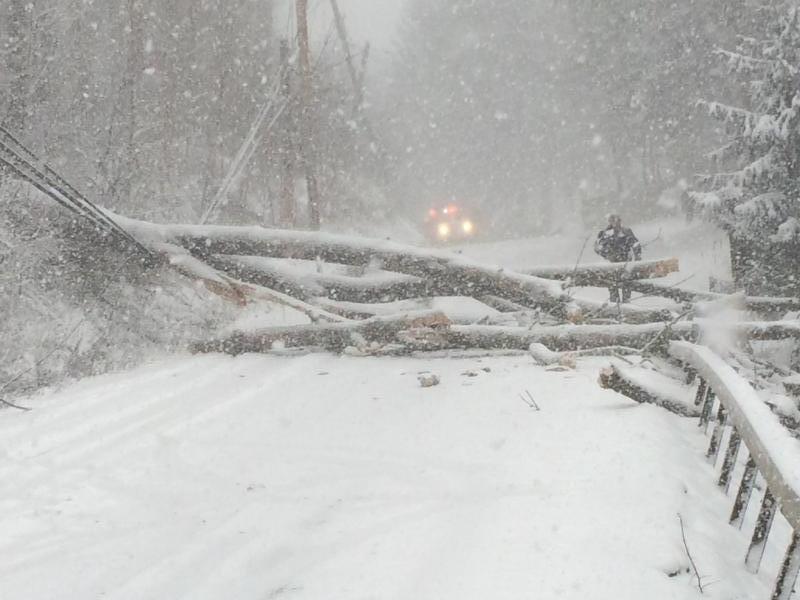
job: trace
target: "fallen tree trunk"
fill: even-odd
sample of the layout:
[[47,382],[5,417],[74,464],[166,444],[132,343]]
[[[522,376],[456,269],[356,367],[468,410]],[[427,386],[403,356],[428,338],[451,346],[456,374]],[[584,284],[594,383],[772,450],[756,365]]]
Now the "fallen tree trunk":
[[278,270],[271,270],[264,268],[257,268],[228,256],[211,255],[203,257],[206,262],[215,269],[224,273],[240,281],[278,291],[301,300],[306,301],[313,297],[321,294],[323,290],[312,280],[305,281],[297,277],[293,277]]
[[[429,311],[398,316],[378,317],[364,321],[327,325],[270,328],[254,332],[236,332],[227,338],[193,345],[195,351],[219,351],[233,353],[270,351],[277,341],[286,347],[312,346],[339,352],[352,343],[354,333],[365,343],[402,344],[407,351],[456,349],[527,350],[535,343],[557,351],[576,351],[616,346],[639,349],[649,345],[659,335],[664,343],[670,340],[696,341],[701,335],[702,322],[678,322],[667,327],[661,324],[625,325],[578,325],[540,326],[529,328],[480,325],[452,325],[443,313]],[[776,322],[772,323],[739,323],[730,327],[731,333],[742,339],[774,340],[800,336],[800,322]],[[425,319],[436,314],[436,326],[427,326]]]
[[[369,305],[378,305],[401,300],[418,300],[427,298],[457,296],[459,289],[437,280],[422,280],[416,277],[385,272],[379,277],[355,277],[306,272],[302,273],[290,266],[276,265],[274,260],[261,257],[243,256],[213,255],[204,257],[211,266],[240,280],[283,292],[308,302],[313,301],[349,318],[365,318],[387,313],[376,306],[371,309]],[[577,322],[589,318],[612,319],[618,322],[639,323],[668,322],[673,316],[668,311],[647,309],[630,304],[619,305],[577,298],[572,298],[573,306],[568,318]],[[481,296],[500,306],[523,308],[519,304],[493,296]],[[341,306],[319,302],[316,298],[325,297],[332,301],[341,302]]]
[[698,417],[701,409],[693,404],[690,388],[677,382],[671,378],[657,372],[635,367],[628,367],[613,363],[610,367],[602,370],[599,377],[599,383],[602,388],[613,390],[637,402],[655,404],[681,416],[690,417]]
[[[500,327],[473,325],[469,326],[451,326],[447,336],[450,347],[463,348],[493,348],[526,350],[535,342],[557,351],[571,351],[612,346],[622,346],[641,349],[651,342],[655,336],[662,335],[665,340],[698,340],[705,322],[701,321],[681,322],[667,326],[655,323],[636,325],[573,325],[543,326],[526,329],[515,327]],[[734,336],[741,339],[776,340],[800,337],[800,322],[733,323],[729,329]]]
[[756,312],[773,313],[800,311],[800,298],[760,297],[745,296],[738,294],[729,295],[711,292],[689,290],[658,282],[642,281],[631,281],[630,285],[632,290],[648,295],[666,297],[680,302],[691,303],[724,301],[729,300],[735,303],[741,303],[742,308]]
[[400,316],[384,317],[377,317],[363,321],[267,328],[254,332],[235,332],[225,338],[196,343],[191,346],[191,351],[196,353],[215,352],[222,352],[235,355],[254,352],[267,352],[278,346],[282,348],[303,347],[315,347],[337,352],[341,352],[349,346],[365,343],[390,344],[396,342],[400,332],[417,328],[425,328],[434,331],[448,326],[449,322],[445,314],[435,311],[421,311]]
[[[533,344],[541,344],[554,351],[575,351],[613,346],[623,346],[631,348],[642,348],[656,336],[664,332],[665,325],[657,323],[638,325],[574,325],[540,326],[529,328],[485,326],[452,326],[448,333],[448,341],[454,348],[493,348],[527,350]],[[695,339],[695,327],[690,323],[679,323],[669,331],[673,339]]]
[[[467,324],[520,325],[520,319],[530,318],[534,311],[528,311],[524,313],[502,313],[473,298],[453,297],[435,298],[421,298],[385,303],[369,304],[345,302],[323,298],[312,299],[312,303],[334,313],[352,319],[366,319],[378,316],[390,316],[429,310],[434,310],[444,313],[452,323]],[[522,325],[530,325],[530,320]]]
[[430,296],[428,284],[418,278],[400,274],[383,273],[379,276],[369,276],[357,277],[335,274],[299,272],[291,266],[277,265],[262,257],[214,255],[204,258],[215,268],[241,280],[281,291],[307,301],[315,297],[325,297],[338,301],[369,304],[411,299]]
[[[655,323],[636,325],[571,325],[543,326],[524,329],[516,327],[468,326],[452,326],[448,334],[448,342],[458,348],[497,348],[525,350],[536,342],[557,351],[571,351],[612,346],[622,346],[642,349],[660,334],[664,340],[685,340],[694,341],[699,339],[706,322],[701,320],[690,322],[680,322],[669,325]],[[779,321],[775,322],[747,322],[731,324],[727,329],[736,339],[767,340],[779,340],[791,338],[800,338],[800,321]]]
[[495,295],[527,307],[542,307],[566,315],[572,308],[571,300],[557,282],[473,262],[453,253],[427,250],[386,241],[355,238],[327,233],[274,230],[252,227],[201,226],[187,225],[158,225],[119,217],[124,227],[142,239],[168,241],[185,247],[194,255],[204,259],[211,255],[261,256],[313,260],[352,265],[365,266],[377,261],[382,269],[420,278],[428,282],[428,294],[470,296]]
[[212,266],[194,257],[181,247],[162,243],[149,245],[153,251],[166,258],[170,266],[186,277],[201,284],[212,293],[243,307],[252,299],[262,300],[287,306],[304,314],[314,322],[321,320],[331,322],[342,322],[348,320],[312,305],[293,295],[285,294],[257,283],[245,283],[224,273],[220,273]]
[[621,263],[598,263],[573,266],[548,266],[525,270],[524,273],[543,278],[562,280],[568,280],[575,286],[596,286],[605,287],[623,280],[637,280],[664,277],[671,273],[679,271],[679,262],[677,258]]
[[189,225],[157,225],[119,217],[125,226],[143,240],[165,240],[182,245],[196,257],[233,271],[236,276],[266,286],[289,290],[305,299],[309,298],[309,284],[291,279],[286,272],[276,273],[250,264],[237,266],[230,261],[241,262],[243,257],[293,258],[359,266],[367,266],[377,262],[383,270],[413,277],[418,280],[395,281],[371,290],[350,284],[349,290],[342,281],[326,282],[322,276],[314,284],[332,283],[329,294],[341,287],[348,298],[360,301],[373,301],[394,296],[399,298],[443,296],[494,296],[525,308],[541,308],[564,320],[580,322],[588,312],[594,316],[628,320],[632,322],[650,322],[664,320],[664,314],[628,305],[619,306],[572,298],[566,294],[558,282],[476,263],[455,254],[400,245],[387,241],[363,239],[325,233],[272,230],[254,227],[197,226]]

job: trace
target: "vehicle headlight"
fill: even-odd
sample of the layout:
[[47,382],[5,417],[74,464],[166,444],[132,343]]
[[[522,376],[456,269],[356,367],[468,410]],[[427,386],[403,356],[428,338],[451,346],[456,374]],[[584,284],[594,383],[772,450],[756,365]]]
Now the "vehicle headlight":
[[474,231],[474,226],[472,222],[468,220],[465,220],[462,224],[463,233],[470,234]]
[[449,236],[451,232],[450,224],[446,223],[440,223],[438,227],[438,233],[440,237],[445,238]]

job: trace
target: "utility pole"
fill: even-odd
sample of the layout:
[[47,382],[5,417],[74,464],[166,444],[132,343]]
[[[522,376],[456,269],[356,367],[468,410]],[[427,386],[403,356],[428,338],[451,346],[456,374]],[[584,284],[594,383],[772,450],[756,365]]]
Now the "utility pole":
[[377,149],[381,147],[376,135],[363,109],[365,93],[365,80],[370,47],[369,42],[365,45],[361,59],[360,72],[356,67],[354,57],[351,51],[345,21],[339,7],[338,0],[330,0],[331,7],[338,36],[344,53],[349,74],[353,88],[353,118],[366,137],[371,147]]
[[144,62],[143,56],[144,36],[144,10],[141,0],[127,0],[126,4],[128,25],[126,62],[121,92],[122,116],[124,123],[124,132],[122,140],[121,155],[118,177],[120,182],[116,191],[117,198],[128,205],[132,201],[136,167],[138,161],[136,156],[137,146],[135,139],[136,132],[139,126],[137,116],[137,89]]
[[346,25],[338,4],[338,0],[330,0],[330,1],[338,36],[344,52],[349,74],[351,79],[354,91],[354,112],[357,114],[360,110],[363,100],[363,82],[357,73],[347,34]]
[[300,148],[300,155],[305,171],[309,203],[310,225],[312,229],[319,230],[321,223],[321,211],[318,184],[314,171],[313,159],[314,154],[313,126],[312,122],[313,112],[313,88],[310,55],[310,49],[308,23],[307,15],[308,11],[308,0],[296,0],[295,4],[296,8],[297,32],[302,83],[301,139],[299,144]]
[[[294,228],[296,224],[295,169],[294,159],[295,147],[294,141],[295,133],[294,126],[295,122],[294,111],[290,111],[288,117],[284,119],[284,125],[281,132],[282,136],[279,155],[281,178],[279,224],[285,228]],[[289,41],[284,39],[280,43],[280,58],[282,78],[280,92],[282,102],[290,102],[291,70],[289,62]]]

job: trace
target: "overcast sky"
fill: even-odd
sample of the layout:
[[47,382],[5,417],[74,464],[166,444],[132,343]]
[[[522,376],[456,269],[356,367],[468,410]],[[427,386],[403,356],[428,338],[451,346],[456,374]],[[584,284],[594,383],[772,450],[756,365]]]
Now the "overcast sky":
[[[345,17],[350,39],[355,45],[363,45],[367,40],[372,45],[375,61],[382,62],[391,50],[393,41],[404,0],[338,0],[340,8]],[[329,0],[309,0],[309,6],[311,21],[312,37],[319,42],[324,39],[328,32],[332,22]],[[293,1],[287,1],[286,8],[293,15]],[[289,15],[283,17],[284,23]],[[278,27],[282,26],[278,20]]]

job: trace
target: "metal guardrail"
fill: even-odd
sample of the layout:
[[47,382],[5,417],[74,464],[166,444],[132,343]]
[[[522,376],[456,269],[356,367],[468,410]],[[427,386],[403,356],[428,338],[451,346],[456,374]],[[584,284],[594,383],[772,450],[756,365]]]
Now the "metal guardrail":
[[[731,427],[718,484],[727,494],[742,442],[746,447],[749,454],[730,518],[730,524],[741,528],[758,473],[762,475],[767,484],[751,542],[745,560],[746,567],[754,573],[759,570],[776,510],[781,511],[793,530],[792,538],[771,596],[773,600],[790,600],[800,572],[800,484],[800,472],[792,472],[793,461],[782,455],[780,442],[786,438],[785,431],[749,383],[710,349],[686,342],[670,342],[669,353],[696,372],[700,380],[695,403],[701,407],[700,426],[706,428],[711,421],[715,421],[707,454],[712,464],[716,464],[721,448],[725,427]],[[716,410],[716,419],[711,418]]]

